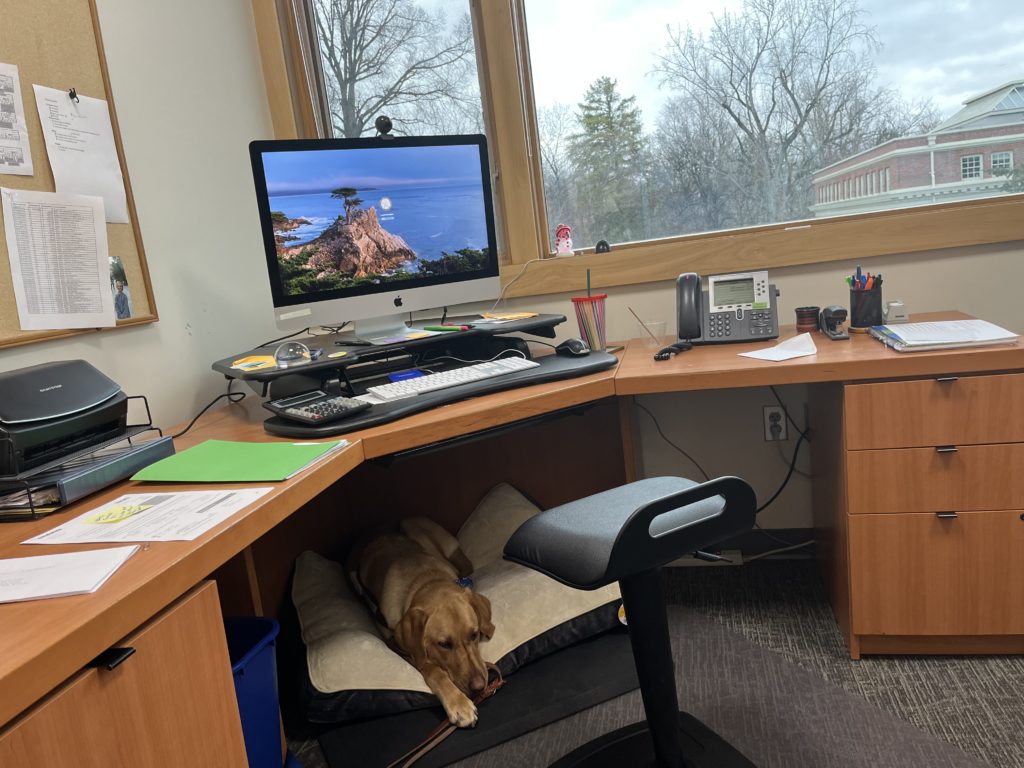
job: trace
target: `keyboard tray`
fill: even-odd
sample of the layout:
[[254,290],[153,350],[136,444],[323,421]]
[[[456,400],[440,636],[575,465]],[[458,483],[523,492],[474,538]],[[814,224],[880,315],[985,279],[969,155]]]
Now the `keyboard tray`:
[[274,435],[293,438],[316,438],[333,436],[389,422],[445,404],[498,391],[591,374],[613,367],[619,362],[617,356],[604,352],[595,352],[585,357],[577,358],[562,357],[552,354],[537,358],[538,367],[389,402],[376,404],[370,409],[343,420],[322,425],[306,425],[274,416],[264,422],[265,431]]

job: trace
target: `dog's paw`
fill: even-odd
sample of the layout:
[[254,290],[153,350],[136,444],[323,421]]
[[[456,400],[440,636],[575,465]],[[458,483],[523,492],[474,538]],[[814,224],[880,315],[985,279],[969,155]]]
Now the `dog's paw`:
[[464,696],[459,700],[445,707],[450,722],[458,727],[463,728],[473,727],[477,723],[478,717],[477,709],[473,702]]

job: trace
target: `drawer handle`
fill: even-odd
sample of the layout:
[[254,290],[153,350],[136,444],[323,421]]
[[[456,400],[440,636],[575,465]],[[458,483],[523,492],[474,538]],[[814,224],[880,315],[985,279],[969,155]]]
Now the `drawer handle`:
[[103,652],[91,662],[88,666],[96,668],[104,667],[108,670],[113,670],[136,652],[135,648],[131,647],[112,647]]
[[943,519],[957,519],[958,517],[957,512],[937,512],[936,517]]
[[957,446],[953,445],[947,445],[943,446],[936,446],[936,452],[941,453],[956,453],[958,450]]
[[953,382],[958,380],[960,378],[957,376],[945,376],[941,377],[936,377],[935,381],[940,382]]

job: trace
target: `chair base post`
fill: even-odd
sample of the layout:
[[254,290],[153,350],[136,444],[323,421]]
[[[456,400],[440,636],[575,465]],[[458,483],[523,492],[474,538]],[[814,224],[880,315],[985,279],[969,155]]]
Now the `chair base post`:
[[679,711],[670,639],[660,571],[656,569],[637,573],[621,579],[619,583],[627,620],[634,660],[648,724],[659,768],[683,768],[683,754],[677,734],[677,712]]
[[[645,721],[624,727],[600,737],[580,747],[552,764],[550,768],[622,768],[627,765],[633,768],[653,768],[659,764],[654,753],[654,746]],[[700,721],[687,713],[679,711],[677,733],[685,753],[682,765],[686,768],[757,768],[754,764]]]

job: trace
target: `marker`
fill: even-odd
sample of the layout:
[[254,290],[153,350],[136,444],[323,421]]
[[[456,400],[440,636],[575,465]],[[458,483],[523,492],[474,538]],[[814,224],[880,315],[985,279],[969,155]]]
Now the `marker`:
[[423,330],[439,332],[448,332],[469,330],[469,326],[463,325],[456,326],[424,326]]

